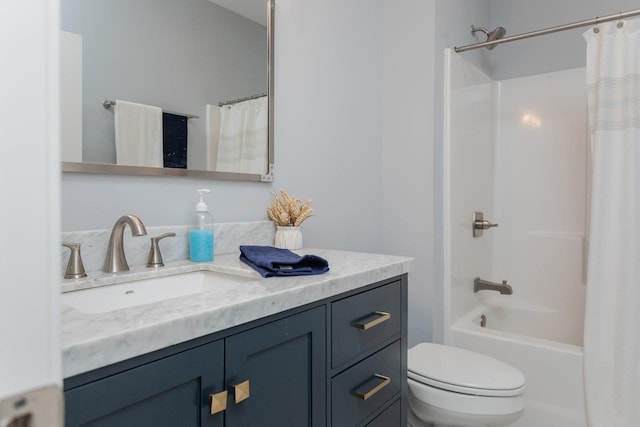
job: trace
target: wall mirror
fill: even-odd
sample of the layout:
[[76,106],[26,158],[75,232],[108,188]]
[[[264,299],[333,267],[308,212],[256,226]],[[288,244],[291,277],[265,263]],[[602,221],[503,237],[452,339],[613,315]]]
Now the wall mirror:
[[61,0],[61,119],[62,171],[69,172],[145,175],[193,176],[203,178],[266,181],[272,180],[274,151],[273,130],[273,60],[274,0]]

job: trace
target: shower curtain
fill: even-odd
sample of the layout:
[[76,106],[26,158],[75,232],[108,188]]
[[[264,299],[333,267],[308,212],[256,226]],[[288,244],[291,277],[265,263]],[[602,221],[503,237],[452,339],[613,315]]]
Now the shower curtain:
[[268,172],[268,97],[264,96],[256,99],[244,101],[221,107],[207,105],[207,169],[220,171],[263,174]]
[[584,338],[584,374],[588,421],[591,427],[623,427],[640,426],[640,19],[621,22],[610,22],[589,30],[584,35],[587,42],[587,84],[592,166],[589,251],[587,273],[587,295]]

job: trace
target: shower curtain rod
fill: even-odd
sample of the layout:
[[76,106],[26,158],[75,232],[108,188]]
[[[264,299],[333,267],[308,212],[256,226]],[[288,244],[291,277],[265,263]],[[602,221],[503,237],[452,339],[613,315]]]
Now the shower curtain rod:
[[458,47],[454,47],[455,52],[459,53],[484,47],[488,47],[500,44],[519,40],[538,36],[582,27],[592,25],[598,25],[598,24],[615,20],[627,18],[640,15],[640,9],[614,14],[602,17],[597,17],[586,20],[539,30],[502,38],[497,40],[489,41]]
[[268,96],[268,94],[266,93],[258,93],[260,94],[256,94],[236,99],[219,102],[218,105],[220,107],[228,105],[230,105],[238,103],[245,101],[257,99],[263,97]]

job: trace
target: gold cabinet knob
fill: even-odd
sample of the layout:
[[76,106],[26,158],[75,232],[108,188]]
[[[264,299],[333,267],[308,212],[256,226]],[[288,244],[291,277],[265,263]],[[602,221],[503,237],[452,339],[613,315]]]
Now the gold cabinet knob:
[[209,396],[211,405],[210,414],[213,415],[220,412],[226,410],[227,402],[227,398],[228,392],[225,390],[218,393],[212,394]]
[[239,403],[249,398],[250,396],[250,382],[251,381],[247,380],[243,382],[233,386],[234,391],[235,403]]

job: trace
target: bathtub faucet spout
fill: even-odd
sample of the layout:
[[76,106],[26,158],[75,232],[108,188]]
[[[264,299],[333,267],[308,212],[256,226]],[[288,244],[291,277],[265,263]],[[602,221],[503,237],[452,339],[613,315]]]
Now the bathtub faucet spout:
[[506,280],[503,280],[502,283],[497,283],[480,279],[478,276],[474,280],[474,293],[483,290],[492,290],[497,291],[501,294],[512,295],[513,291],[512,287],[508,284]]

